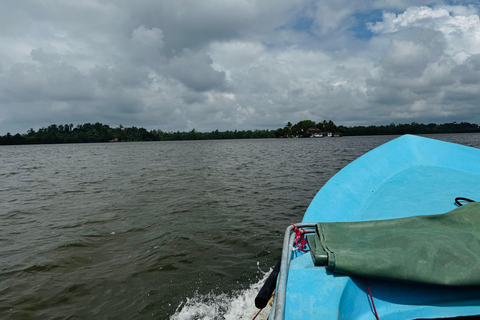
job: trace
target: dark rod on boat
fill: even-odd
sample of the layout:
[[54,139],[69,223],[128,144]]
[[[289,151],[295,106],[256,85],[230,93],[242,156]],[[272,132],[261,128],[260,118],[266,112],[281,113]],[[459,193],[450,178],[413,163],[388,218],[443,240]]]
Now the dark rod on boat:
[[280,268],[280,260],[275,266],[267,279],[258,294],[255,299],[255,305],[258,309],[262,309],[265,308],[272,295],[273,292],[276,286],[277,279]]

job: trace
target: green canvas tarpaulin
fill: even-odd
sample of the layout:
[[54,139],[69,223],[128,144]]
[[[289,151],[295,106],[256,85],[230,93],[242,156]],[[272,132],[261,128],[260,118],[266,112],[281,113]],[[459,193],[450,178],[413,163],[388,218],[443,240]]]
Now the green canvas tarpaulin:
[[420,283],[457,286],[480,286],[480,202],[473,202],[457,208],[449,212],[437,215],[415,216],[397,219],[375,221],[353,222],[321,223],[316,224],[316,234],[307,236],[313,260],[316,265],[326,265],[327,269],[337,273],[354,276]]

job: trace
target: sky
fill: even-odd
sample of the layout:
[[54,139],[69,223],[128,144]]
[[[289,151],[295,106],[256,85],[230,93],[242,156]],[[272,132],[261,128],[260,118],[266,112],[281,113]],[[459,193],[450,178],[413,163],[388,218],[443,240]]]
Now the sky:
[[1,0],[0,5],[0,135],[22,133],[55,124],[78,124],[99,122],[115,127],[122,125],[169,131],[191,131],[274,129],[303,120],[332,120],[338,125],[381,125],[416,122],[423,123],[469,122],[480,124],[480,3],[476,1],[370,0],[118,0]]

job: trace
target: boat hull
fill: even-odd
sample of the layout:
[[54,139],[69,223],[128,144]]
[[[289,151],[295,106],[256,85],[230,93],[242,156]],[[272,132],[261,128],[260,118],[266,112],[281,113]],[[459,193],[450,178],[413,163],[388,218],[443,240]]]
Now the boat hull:
[[[318,193],[312,201],[304,216],[303,223],[375,220],[397,218],[418,215],[441,214],[457,208],[453,199],[460,197],[480,200],[480,150],[459,145],[416,136],[406,135],[380,146],[351,163],[334,176]],[[286,271],[286,293],[283,307],[284,317],[276,315],[275,319],[372,319],[373,314],[365,279],[334,274],[322,267],[314,266],[310,255],[295,253]],[[449,287],[409,284],[369,279],[368,282],[380,319],[420,319],[476,315],[480,314],[480,291],[478,287]]]

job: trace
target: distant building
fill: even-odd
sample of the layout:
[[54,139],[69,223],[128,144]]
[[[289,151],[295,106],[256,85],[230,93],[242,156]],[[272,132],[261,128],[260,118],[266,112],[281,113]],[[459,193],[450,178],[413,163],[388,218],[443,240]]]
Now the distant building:
[[327,131],[322,131],[321,129],[314,127],[312,127],[307,130],[311,137],[317,138],[322,137],[340,137],[340,134]]

